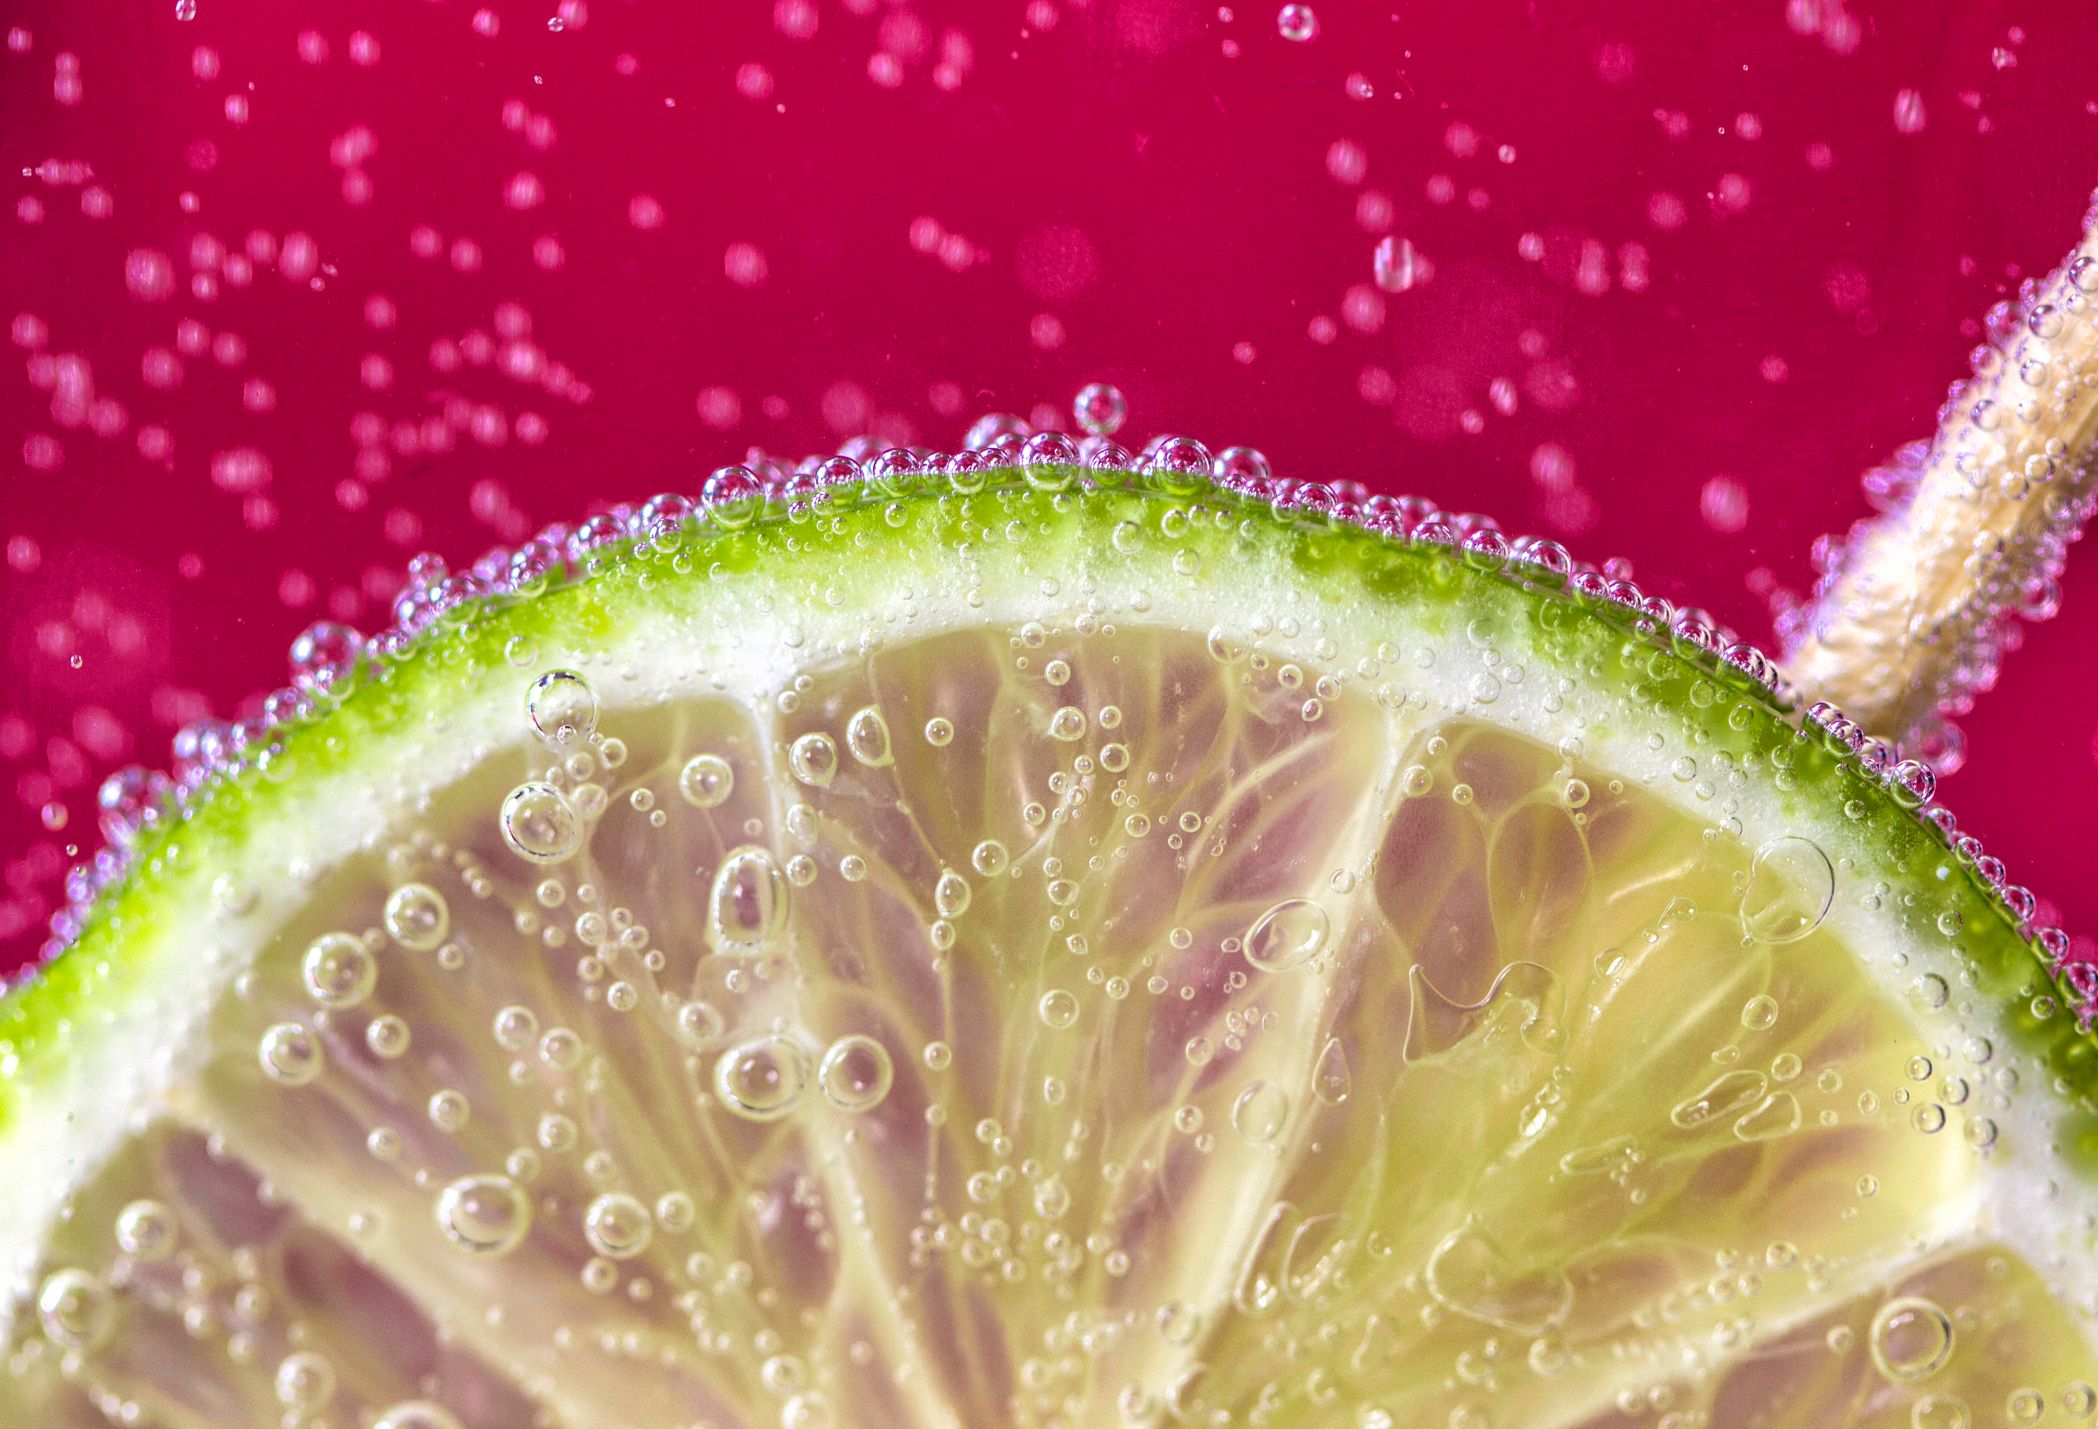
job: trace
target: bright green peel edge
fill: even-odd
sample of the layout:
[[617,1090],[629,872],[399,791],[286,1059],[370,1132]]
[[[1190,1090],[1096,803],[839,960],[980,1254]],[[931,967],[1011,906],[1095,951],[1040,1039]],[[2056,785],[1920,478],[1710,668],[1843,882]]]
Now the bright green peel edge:
[[[513,678],[512,641],[606,645],[628,615],[703,613],[719,581],[794,603],[878,607],[910,582],[1047,580],[1091,564],[1120,563],[1137,582],[1198,580],[1215,589],[1218,612],[1229,612],[1233,569],[1251,549],[1286,558],[1311,588],[1367,613],[1397,610],[1458,640],[1467,625],[1527,623],[1531,647],[1556,670],[1608,688],[1641,720],[1780,771],[1775,783],[1786,805],[1839,808],[1882,879],[1920,896],[1912,917],[1954,916],[1974,995],[1992,1002],[2006,1035],[2053,1074],[2062,1113],[2056,1144],[2061,1161],[2098,1177],[2098,1035],[2077,1027],[2070,995],[2000,901],[1945,837],[1854,758],[1717,656],[1676,639],[1624,606],[1575,594],[1541,566],[1487,561],[1436,543],[1411,543],[1199,483],[1138,478],[1081,491],[1106,474],[1059,467],[990,471],[966,494],[939,477],[870,482],[791,505],[777,499],[734,530],[710,519],[666,540],[619,543],[542,592],[469,601],[361,678],[324,712],[270,734],[268,764],[219,777],[175,818],[141,832],[126,874],[95,901],[75,942],[0,1000],[0,1148],[23,1106],[85,1036],[97,1009],[137,994],[159,959],[183,955],[173,940],[151,936],[165,906],[206,887],[214,848],[236,848],[302,784],[354,774],[372,750],[493,678]],[[1118,527],[1152,530],[1176,507],[1193,517],[1173,544],[1200,557],[1200,575],[1179,575],[1156,539],[1119,552]]]

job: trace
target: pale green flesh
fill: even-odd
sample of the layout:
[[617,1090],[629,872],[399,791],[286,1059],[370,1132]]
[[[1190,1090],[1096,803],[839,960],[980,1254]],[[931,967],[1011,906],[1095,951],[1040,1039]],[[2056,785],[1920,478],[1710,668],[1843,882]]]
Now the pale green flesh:
[[[427,1397],[466,1425],[924,1425],[1168,1423],[1634,1425],[1906,1425],[1955,1396],[1984,1424],[2030,1388],[2055,1420],[2093,1364],[2090,1308],[2056,1299],[2088,1223],[2035,1182],[2056,1124],[2039,1068],[1931,939],[1861,947],[1900,896],[1829,827],[1789,819],[1754,748],[1688,743],[1715,796],[1668,787],[1675,748],[1643,753],[1521,638],[1428,645],[1420,612],[1393,612],[1388,652],[1262,571],[1242,610],[1218,648],[1139,556],[1131,582],[1079,595],[983,579],[986,610],[910,580],[922,615],[859,656],[828,650],[822,625],[797,625],[803,686],[715,673],[627,694],[635,644],[678,666],[664,642],[544,632],[439,734],[469,771],[393,817],[390,834],[240,918],[196,906],[136,936],[237,946],[253,976],[210,1010],[196,1061],[143,1104],[127,1148],[90,1172],[35,1260],[119,1281],[113,1332],[65,1379],[34,1308],[16,1316],[0,1405],[53,1424],[98,1423],[97,1394],[171,1425],[276,1423],[275,1367],[294,1347],[327,1355],[340,1384],[313,1423],[362,1426],[390,1404]],[[495,809],[560,755],[524,740],[523,689],[551,666],[580,668],[607,701],[598,732],[626,745],[619,767],[583,770],[610,794],[584,854],[541,870],[503,846]],[[714,1092],[721,1051],[778,1030],[817,1057],[847,1033],[881,1042],[895,1082],[870,1111],[842,1110],[815,1083],[779,1121],[739,1117]],[[323,1017],[300,981],[299,958],[322,932],[379,930],[388,889],[418,879],[444,892],[459,957],[382,943],[371,999]],[[447,1244],[432,1208],[455,1177],[499,1171],[518,1148],[538,1148],[531,1233],[495,1260]],[[815,870],[757,953],[726,949],[708,924],[708,889],[726,851],[753,843]],[[1808,893],[1750,867],[1773,835],[1827,845],[1837,905],[1818,930],[1780,945],[1743,936],[1742,905],[1775,920]],[[604,1191],[691,1196],[695,1224],[590,1271],[584,1208]],[[1945,1366],[1912,1383],[1874,1363],[1873,1316],[1904,1295],[1936,1303],[1956,1328]],[[1329,933],[1302,966],[1262,972],[1231,941],[1288,898],[1316,900]],[[263,1029],[289,1019],[319,1028],[328,1066],[310,1086],[275,1086],[256,1064]],[[183,1220],[175,1260],[135,1265],[112,1239],[119,1208],[150,1194]],[[583,1041],[572,1068],[498,1045],[493,1020],[513,1005]],[[583,968],[578,912],[625,910],[647,935]],[[711,810],[679,797],[678,769],[701,752],[729,761],[736,792]],[[797,781],[787,751],[814,731],[835,739],[839,770],[826,788]],[[887,723],[892,764],[856,760],[846,729],[870,705]],[[933,946],[942,871],[970,884],[948,951]],[[365,1028],[381,1012],[407,1019],[406,1055],[372,1056]],[[695,1039],[674,1008],[698,997],[724,1015],[720,1034]],[[464,1093],[472,1115],[448,1133],[426,1111],[440,1088]],[[1499,649],[1497,697],[1466,701],[1481,647]],[[577,1123],[572,1149],[539,1148],[547,1112]],[[972,851],[998,839],[1012,867],[981,875]],[[269,1293],[246,1319],[232,1303],[244,1275]],[[1085,712],[1081,738],[1050,737],[1061,706]],[[1945,970],[1948,1004],[1900,989]],[[1694,1102],[1723,1077],[1718,1109],[1700,1124]],[[366,1149],[374,1128],[401,1139],[387,1160]]]

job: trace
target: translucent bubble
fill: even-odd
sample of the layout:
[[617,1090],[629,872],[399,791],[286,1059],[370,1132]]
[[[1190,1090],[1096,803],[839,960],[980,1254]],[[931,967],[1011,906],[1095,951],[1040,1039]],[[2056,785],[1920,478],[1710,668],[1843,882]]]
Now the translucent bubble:
[[968,882],[963,876],[951,869],[944,869],[934,887],[934,906],[942,918],[957,918],[967,911],[972,899],[972,891]]
[[1010,866],[1010,856],[1004,845],[998,840],[992,839],[979,842],[972,851],[971,863],[977,872],[986,877],[994,877],[1004,872]]
[[691,1228],[696,1219],[696,1204],[690,1195],[682,1191],[670,1191],[659,1197],[654,1207],[654,1219],[658,1227],[667,1233],[680,1233]]
[[1087,720],[1083,711],[1074,706],[1059,707],[1051,716],[1048,725],[1048,732],[1053,739],[1062,742],[1073,742],[1083,739],[1087,730]]
[[1107,383],[1093,382],[1082,388],[1074,401],[1073,415],[1081,429],[1091,435],[1105,437],[1115,435],[1127,418],[1127,400],[1119,389]]
[[835,1429],[836,1421],[826,1396],[815,1390],[793,1395],[782,1407],[780,1419],[781,1429]]
[[1748,938],[1765,944],[1785,944],[1804,938],[1822,923],[1834,899],[1835,872],[1825,852],[1811,840],[1796,836],[1784,836],[1766,842],[1755,853],[1739,910],[1741,929]]
[[929,719],[924,726],[923,731],[927,743],[935,747],[945,747],[951,743],[955,734],[955,729],[951,721],[944,717],[936,716]]
[[302,1024],[286,1022],[273,1025],[263,1033],[258,1046],[258,1059],[265,1074],[274,1082],[289,1087],[305,1086],[319,1076],[324,1067],[324,1056],[320,1040]]
[[514,1052],[525,1052],[538,1037],[539,1027],[537,1016],[522,1005],[510,1005],[499,1010],[492,1020],[492,1032],[497,1043],[506,1050]]
[[701,808],[714,808],[725,802],[733,791],[734,779],[733,769],[724,759],[712,754],[699,754],[687,761],[680,772],[679,781],[680,793],[688,803]]
[[308,948],[302,962],[302,977],[308,993],[316,1002],[331,1008],[352,1007],[364,1001],[374,989],[377,976],[376,962],[361,940],[346,933],[332,932],[317,938]]
[[1244,1139],[1253,1145],[1267,1145],[1279,1136],[1286,1122],[1289,1106],[1288,1094],[1282,1089],[1265,1080],[1256,1080],[1244,1088],[1234,1102],[1231,1117],[1233,1126]]
[[715,1089],[731,1110],[752,1121],[771,1121],[787,1115],[801,1100],[810,1078],[809,1058],[799,1045],[785,1036],[770,1034],[724,1052],[715,1065]]
[[1411,242],[1402,237],[1388,235],[1380,239],[1373,250],[1373,276],[1378,287],[1389,293],[1401,293],[1410,289],[1418,282],[1419,264],[1418,254]]
[[135,1260],[150,1262],[164,1260],[173,1252],[179,1235],[177,1218],[166,1205],[156,1200],[140,1199],[127,1204],[119,1213],[114,1227],[118,1248]]
[[444,1088],[433,1093],[429,1098],[426,1109],[428,1118],[433,1126],[448,1133],[456,1133],[465,1127],[471,1116],[471,1105],[469,1099],[456,1089]]
[[1308,42],[1316,38],[1319,31],[1318,20],[1310,4],[1292,3],[1281,7],[1277,20],[1278,31],[1285,40],[1298,43]]
[[818,1082],[826,1098],[834,1105],[847,1112],[862,1113],[880,1104],[888,1094],[894,1078],[891,1057],[881,1042],[867,1036],[854,1034],[842,1037],[833,1042],[823,1055],[818,1071]]
[[308,1351],[299,1351],[286,1356],[278,1365],[274,1379],[275,1395],[281,1405],[297,1414],[312,1415],[324,1410],[334,1396],[337,1385],[337,1375],[332,1362],[322,1355]]
[[1740,1016],[1741,1024],[1749,1030],[1766,1030],[1777,1022],[1782,1008],[1776,999],[1766,994],[1760,994],[1749,999],[1743,1006]]
[[727,853],[714,876],[709,895],[709,916],[718,951],[749,951],[777,934],[785,920],[790,890],[783,871],[768,850],[755,846],[744,846]]
[[1329,916],[1321,905],[1308,899],[1292,898],[1273,904],[1252,924],[1244,938],[1243,955],[1256,968],[1269,973],[1284,971],[1307,962],[1324,948],[1330,931]]
[[878,708],[870,705],[857,710],[847,721],[846,732],[847,747],[858,762],[869,767],[885,767],[893,762],[890,733],[885,720]]
[[1053,989],[1041,996],[1038,1005],[1038,1015],[1044,1025],[1054,1030],[1066,1029],[1073,1025],[1079,1016],[1080,1006],[1076,995],[1065,989]]
[[749,468],[738,465],[721,467],[709,476],[702,488],[702,502],[712,520],[731,531],[746,526],[759,515],[763,507],[762,484]]
[[527,716],[534,730],[544,740],[555,745],[576,745],[585,742],[596,731],[600,710],[598,696],[582,674],[566,669],[556,669],[540,675],[529,688],[526,699]]
[[796,738],[789,747],[788,762],[793,776],[804,785],[817,788],[828,787],[837,772],[839,760],[836,744],[827,734],[809,733]]
[[438,947],[446,937],[450,928],[448,903],[439,891],[425,883],[413,882],[394,888],[384,907],[383,920],[390,935],[402,946],[412,951],[429,951]]
[[380,1412],[371,1429],[464,1429],[459,1420],[445,1408],[433,1401],[417,1400],[396,1403]]
[[1901,1297],[1884,1304],[1875,1315],[1870,1328],[1869,1347],[1874,1367],[1890,1381],[1901,1383],[1917,1382],[1935,1373],[1950,1361],[1956,1338],[1951,1320],[1936,1303],[1919,1297]]
[[366,1027],[365,1036],[367,1047],[375,1056],[390,1060],[404,1055],[410,1046],[412,1032],[405,1020],[394,1014],[382,1014],[371,1021]]
[[447,1184],[436,1199],[435,1219],[446,1240],[456,1248],[479,1256],[500,1257],[517,1248],[529,1230],[533,1213],[529,1197],[515,1181],[504,1175],[479,1174],[462,1177]]
[[78,1268],[63,1268],[52,1273],[44,1279],[37,1295],[38,1316],[46,1338],[66,1349],[87,1350],[95,1348],[108,1337],[115,1319],[115,1301],[109,1289],[96,1277]]
[[581,818],[558,788],[534,781],[517,787],[505,798],[500,817],[500,829],[506,844],[518,855],[535,864],[553,864],[570,859],[580,849],[584,832]]
[[584,1227],[586,1238],[596,1252],[616,1260],[630,1259],[644,1252],[652,1239],[654,1227],[649,1211],[636,1197],[623,1192],[608,1192],[594,1198],[585,1212]]
[[1337,1106],[1346,1102],[1352,1091],[1352,1076],[1344,1046],[1337,1037],[1331,1037],[1325,1044],[1313,1069],[1312,1090],[1317,1100],[1328,1106]]
[[1930,1393],[1917,1399],[1911,1408],[1910,1423],[1913,1429],[1970,1429],[1973,1417],[1964,1401],[1955,1396]]
[[679,1033],[690,1042],[702,1045],[721,1035],[725,1028],[725,1020],[719,1010],[704,1000],[694,1000],[683,1004],[678,1008],[676,1020]]

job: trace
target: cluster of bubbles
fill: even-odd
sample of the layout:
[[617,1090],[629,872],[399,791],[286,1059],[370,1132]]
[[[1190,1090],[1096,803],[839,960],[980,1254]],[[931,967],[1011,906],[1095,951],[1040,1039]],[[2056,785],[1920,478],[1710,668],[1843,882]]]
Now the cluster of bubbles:
[[[433,553],[412,560],[388,628],[371,636],[333,621],[316,622],[292,642],[290,683],[266,697],[255,720],[193,723],[176,734],[169,772],[130,767],[109,776],[98,793],[106,845],[67,878],[68,907],[53,917],[47,960],[75,937],[96,894],[120,878],[142,832],[183,815],[213,785],[254,770],[269,778],[282,758],[288,727],[323,712],[408,650],[425,632],[463,620],[480,604],[530,597],[556,584],[581,580],[630,554],[730,535],[774,514],[800,520],[825,507],[889,501],[927,487],[968,494],[1007,480],[1055,491],[1138,484],[1176,496],[1217,489],[1260,502],[1293,521],[1355,526],[1394,541],[1449,549],[1469,564],[1620,609],[1631,628],[1688,656],[1716,661],[1783,707],[1799,703],[1776,662],[1703,611],[1642,590],[1622,560],[1588,565],[1551,539],[1508,534],[1489,516],[1445,511],[1424,498],[1373,493],[1358,481],[1313,482],[1275,475],[1265,454],[1242,445],[1215,450],[1188,436],[1158,434],[1134,450],[1115,440],[1128,418],[1127,398],[1110,384],[1092,383],[1077,394],[1071,411],[1082,436],[1036,429],[1015,415],[994,412],[975,421],[958,451],[881,447],[872,439],[854,439],[837,452],[792,461],[759,453],[711,472],[694,495],[668,492],[576,522],[551,524],[515,548],[495,548],[461,571]],[[1801,730],[1881,781],[1897,801],[1931,823],[1989,887],[2022,934],[2031,938],[2086,1027],[2098,1016],[2098,964],[2070,959],[2068,934],[2032,924],[2038,901],[1935,802],[1936,773],[1927,759],[1906,757],[1823,701],[1804,710]],[[529,858],[558,863],[582,840],[584,824],[564,793],[550,785],[527,783],[510,793],[501,821],[512,848]],[[534,691],[531,718],[550,737],[576,732],[594,713],[556,671]],[[1977,627],[1965,698],[1984,686],[2005,643],[2001,618]],[[727,797],[729,770],[694,764],[680,782],[694,802]],[[794,753],[806,782],[819,782],[840,756],[828,738]],[[2084,513],[2082,502],[2058,523],[2040,579],[2050,583]],[[2074,284],[2098,290],[2098,266],[2077,269]],[[1840,557],[1827,555],[1825,586],[1840,572]]]
[[[1817,577],[1809,600],[1776,611],[1778,641],[1789,656],[1826,623],[1843,619],[1844,583],[1864,553],[1889,536],[1900,541],[1905,517],[1930,472],[1949,469],[1969,491],[2019,504],[2029,515],[2007,539],[1971,558],[1975,576],[1971,591],[1948,616],[1908,635],[1950,653],[1931,668],[1930,711],[1911,742],[1938,771],[1951,774],[1964,762],[1964,738],[1955,724],[1998,682],[2003,659],[2023,642],[2022,623],[2050,619],[2060,610],[2062,570],[2098,499],[2087,477],[2088,459],[2055,440],[2028,454],[2020,431],[2087,400],[2075,362],[2063,360],[2071,336],[2091,323],[2088,314],[2098,297],[2098,257],[2085,253],[2047,281],[2027,280],[2015,299],[1996,304],[1985,318],[1986,339],[1971,353],[1971,376],[1953,385],[1940,412],[1939,436],[1907,444],[1861,479],[1872,512],[1843,536],[1818,539],[1812,551]],[[2085,226],[2098,222],[2096,203]]]

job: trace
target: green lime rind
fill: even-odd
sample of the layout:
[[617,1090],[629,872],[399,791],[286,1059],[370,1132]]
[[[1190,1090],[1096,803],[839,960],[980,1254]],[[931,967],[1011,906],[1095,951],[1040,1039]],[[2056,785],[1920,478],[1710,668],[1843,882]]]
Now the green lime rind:
[[[950,478],[886,478],[752,511],[734,528],[709,519],[667,537],[612,544],[538,593],[486,597],[455,609],[312,716],[270,733],[263,755],[215,781],[180,812],[141,833],[125,874],[94,901],[73,944],[0,999],[0,1139],[47,1082],[93,1040],[108,1011],[156,985],[166,960],[194,954],[170,927],[187,927],[227,860],[326,780],[355,780],[399,760],[438,715],[515,678],[520,648],[613,648],[633,626],[717,619],[728,594],[791,629],[892,607],[903,593],[945,592],[961,615],[982,588],[1037,591],[1045,607],[1062,608],[1104,573],[1138,598],[1122,618],[1141,621],[1145,590],[1192,592],[1214,613],[1238,609],[1273,562],[1350,621],[1386,623],[1447,642],[1511,640],[1545,670],[1607,694],[1626,719],[1757,772],[1785,808],[1840,822],[1917,941],[1953,937],[1971,995],[1990,1004],[2003,1034],[2052,1073],[2058,1092],[2057,1156],[2087,1174],[2098,1174],[2098,1037],[2078,1026],[2071,995],[1992,889],[1930,824],[1840,746],[1717,656],[1670,636],[1625,606],[1576,593],[1543,567],[1466,555],[1440,543],[1406,541],[1185,479],[1127,478],[1112,486],[1091,485],[1103,474],[1039,467],[981,472],[961,491]],[[796,653],[821,658],[820,640]]]

